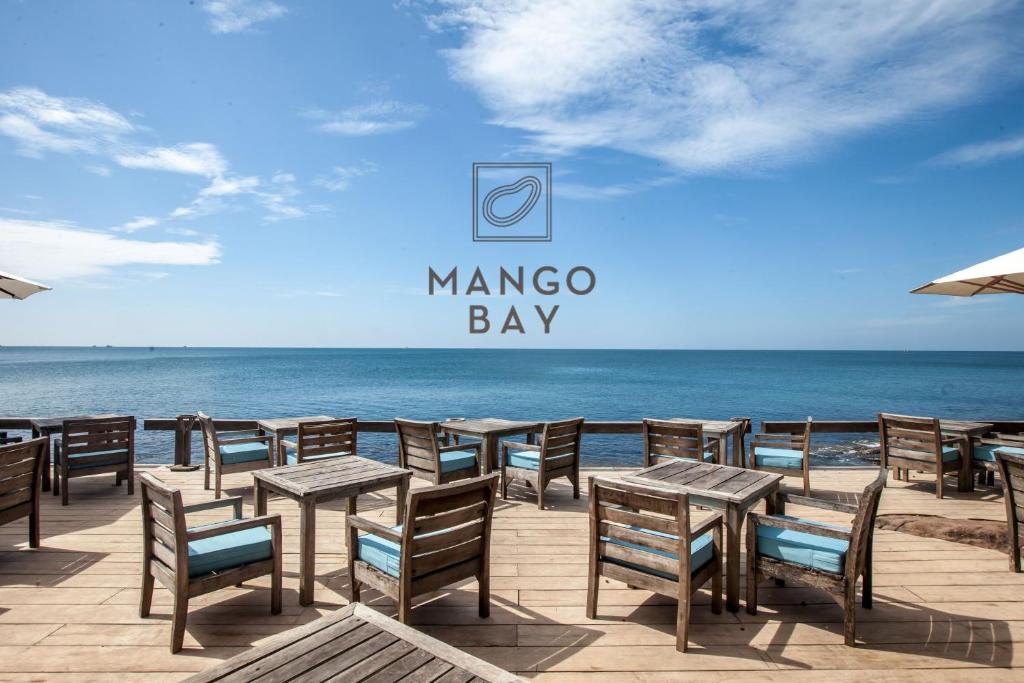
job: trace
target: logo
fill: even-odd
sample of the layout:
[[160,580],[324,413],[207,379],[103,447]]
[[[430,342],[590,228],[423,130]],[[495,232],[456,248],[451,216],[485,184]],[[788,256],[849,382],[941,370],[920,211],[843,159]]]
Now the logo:
[[472,170],[473,212],[473,240],[480,242],[543,242],[552,240],[551,163],[474,163]]

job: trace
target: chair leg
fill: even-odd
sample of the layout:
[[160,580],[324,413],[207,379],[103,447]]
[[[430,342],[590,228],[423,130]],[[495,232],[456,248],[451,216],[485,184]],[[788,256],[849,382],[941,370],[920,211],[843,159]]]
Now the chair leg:
[[[29,548],[38,548],[40,544],[40,532],[39,513],[36,511],[29,514]],[[35,491],[35,496],[39,495],[39,491]]]
[[61,477],[60,488],[61,502],[62,506],[67,506],[69,503],[68,477],[65,476],[62,471]]
[[544,510],[544,491],[545,487],[543,482],[538,481],[537,490],[537,505],[539,510]]
[[204,455],[204,489],[209,491],[210,487],[210,462],[208,456]]
[[596,574],[596,568],[591,568],[588,578],[588,586],[586,608],[586,617],[589,619],[596,619],[600,579]]
[[411,601],[408,595],[402,594],[398,601],[398,621],[403,624],[408,624],[411,610]]
[[282,607],[282,568],[276,565],[272,574],[271,589],[271,614],[275,615],[280,614]]
[[180,593],[175,593],[172,622],[171,653],[177,653],[182,649],[185,631],[188,607],[188,598]]
[[684,597],[680,595],[677,605],[676,650],[685,653],[688,648],[688,631],[689,623],[690,601],[688,596]]
[[220,499],[221,495],[221,470],[219,466],[215,472],[214,479],[215,477],[215,499]]
[[937,476],[937,487],[936,494],[938,499],[943,499],[944,495],[944,478],[941,466],[940,468],[939,466]]
[[577,471],[571,479],[573,486],[573,499],[580,499],[580,492],[579,475]]
[[845,644],[851,647],[855,646],[856,636],[856,612],[855,585],[847,587],[847,593],[844,600],[844,636]]
[[134,495],[134,474],[133,470],[129,468],[130,469],[126,470],[125,476],[127,483],[127,495],[132,496]]
[[488,619],[490,610],[489,572],[485,571],[478,577],[479,587],[479,594],[478,598],[479,602],[478,609],[479,617]]
[[143,572],[142,583],[139,607],[139,612],[140,618],[144,618],[150,615],[154,585],[154,578],[148,566],[143,566]]
[[810,497],[811,493],[810,486],[809,474],[809,470],[804,470],[803,475],[803,492],[805,497]]
[[721,614],[723,601],[722,594],[722,583],[723,585],[721,566],[712,576],[712,597],[711,609],[713,614]]

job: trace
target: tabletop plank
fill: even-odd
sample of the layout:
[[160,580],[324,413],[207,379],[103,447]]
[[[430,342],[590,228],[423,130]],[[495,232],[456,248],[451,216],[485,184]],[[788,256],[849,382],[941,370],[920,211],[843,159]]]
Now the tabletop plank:
[[765,491],[775,486],[783,478],[780,474],[687,460],[665,462],[624,477],[627,480],[650,485],[669,488],[707,499],[743,504],[761,498]]
[[352,455],[287,466],[254,471],[253,476],[273,489],[280,489],[299,497],[333,494],[343,497],[343,492],[348,489],[358,489],[368,484],[379,484],[382,488],[389,482],[395,483],[410,475],[409,471],[395,466]]
[[335,418],[325,415],[318,415],[314,416],[287,417],[277,418],[269,418],[257,420],[257,425],[264,430],[272,432],[289,431],[297,431],[299,423],[330,420]]

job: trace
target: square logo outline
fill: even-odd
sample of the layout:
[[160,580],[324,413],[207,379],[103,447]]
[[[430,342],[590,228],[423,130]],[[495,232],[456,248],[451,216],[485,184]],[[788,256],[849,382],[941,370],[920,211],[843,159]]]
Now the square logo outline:
[[[472,166],[472,210],[473,214],[472,229],[472,237],[474,242],[552,242],[552,190],[551,186],[552,172],[552,162],[474,162]],[[545,179],[546,214],[545,218],[546,232],[545,236],[499,236],[481,235],[479,231],[479,170],[488,168],[505,169],[539,169],[544,171]]]

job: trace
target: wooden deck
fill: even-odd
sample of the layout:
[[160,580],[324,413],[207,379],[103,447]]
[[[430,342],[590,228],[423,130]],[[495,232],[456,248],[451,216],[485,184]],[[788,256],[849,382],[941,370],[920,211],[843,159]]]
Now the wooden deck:
[[[601,592],[597,621],[584,618],[587,559],[585,500],[573,501],[567,484],[555,481],[547,491],[548,510],[538,511],[531,494],[515,484],[495,515],[491,618],[477,619],[475,585],[435,594],[412,612],[416,627],[526,678],[550,681],[647,681],[828,680],[832,681],[1005,680],[1024,678],[1004,669],[1024,665],[1016,644],[1024,642],[1024,575],[1010,574],[1006,554],[881,530],[875,540],[875,610],[858,612],[860,646],[851,649],[842,644],[842,613],[825,593],[794,586],[762,588],[760,615],[710,613],[706,591],[696,598],[689,654],[674,651],[674,601],[609,581]],[[141,523],[137,500],[112,487],[112,474],[73,480],[70,506],[63,509],[49,493],[44,496],[41,550],[28,551],[25,521],[0,527],[0,680],[176,680],[210,666],[266,638],[347,603],[342,504],[325,505],[318,516],[316,604],[305,609],[298,605],[298,508],[292,500],[272,499],[269,511],[283,514],[285,542],[284,612],[269,615],[268,578],[194,599],[183,653],[169,654],[170,594],[157,588],[151,619],[138,618]],[[881,514],[897,512],[931,513],[960,518],[1003,519],[1002,500],[989,487],[936,500],[933,483],[919,475],[917,483],[891,482],[883,495]],[[813,495],[851,499],[876,474],[874,470],[812,471]],[[153,467],[157,475],[185,488],[185,503],[208,499],[200,472],[183,474]],[[360,499],[359,514],[393,519],[393,502],[381,494]],[[252,513],[251,473],[227,476],[228,495],[245,492],[247,515]],[[365,601],[391,615],[394,609],[374,591],[365,592]],[[818,519],[845,521],[841,515],[827,514]],[[795,490],[800,481],[789,478],[786,490]],[[791,515],[811,512],[791,505]]]

